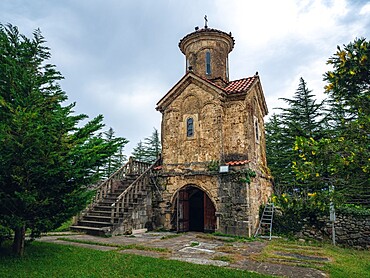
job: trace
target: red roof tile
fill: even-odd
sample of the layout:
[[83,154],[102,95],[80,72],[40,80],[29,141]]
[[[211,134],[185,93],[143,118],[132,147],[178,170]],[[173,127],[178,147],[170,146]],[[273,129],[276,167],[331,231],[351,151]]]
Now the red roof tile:
[[226,93],[231,94],[243,92],[249,89],[256,79],[258,77],[254,76],[252,77],[244,78],[239,80],[231,81],[224,89],[225,92],[226,90]]
[[242,165],[246,164],[250,162],[250,160],[245,160],[241,161],[232,161],[224,163],[227,165],[233,166]]
[[157,166],[152,169],[155,171],[157,171],[162,169],[163,168],[161,164],[160,166]]
[[216,83],[215,83],[208,79],[198,75],[191,71],[188,71],[182,79],[175,84],[172,88],[157,104],[157,110],[161,111],[161,106],[162,106],[161,102],[162,102],[166,99],[170,92],[185,80],[190,75],[195,75],[195,76],[216,87],[227,94],[228,95],[237,94],[242,93],[248,91],[255,82],[259,78],[257,72],[255,76],[244,78],[239,80],[231,81],[227,83],[226,87],[222,87]]

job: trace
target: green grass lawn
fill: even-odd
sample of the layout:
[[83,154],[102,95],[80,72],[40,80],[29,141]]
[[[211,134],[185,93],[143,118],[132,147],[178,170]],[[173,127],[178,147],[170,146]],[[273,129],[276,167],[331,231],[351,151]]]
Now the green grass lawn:
[[167,260],[131,255],[121,254],[114,251],[110,251],[106,252],[71,246],[38,242],[34,242],[26,247],[25,256],[21,258],[14,257],[8,254],[9,249],[0,249],[0,277],[80,277],[168,277],[220,277],[224,278],[229,277],[272,277],[264,275],[242,271],[212,266],[198,265],[183,262]]
[[[272,277],[264,275],[226,268],[191,264],[183,262],[132,255],[121,254],[116,251],[100,251],[79,247],[39,242],[34,242],[26,247],[25,257],[21,258],[11,256],[9,248],[0,248],[0,277],[107,277],[111,276],[120,277],[221,277]],[[261,254],[257,254],[252,258],[259,261],[281,263],[316,268],[324,271],[332,278],[344,278],[353,277],[370,278],[370,252],[341,248],[325,244],[312,244],[281,240],[273,240],[266,246]],[[313,261],[286,256],[286,254],[293,254],[330,259],[327,261]],[[226,261],[232,257],[220,259]]]
[[[295,241],[279,240],[273,240],[266,246],[261,254],[256,256],[255,259],[257,260],[269,262],[277,262],[283,260],[285,264],[309,267],[319,269],[329,274],[331,278],[370,278],[370,252],[363,250],[356,250],[348,248],[342,248],[328,244],[312,243],[303,243]],[[316,258],[328,258],[330,261],[312,261],[284,255],[287,254],[294,254],[306,256],[310,256]]]
[[370,278],[370,251],[360,251],[351,249],[347,249],[331,246],[326,246],[325,251],[328,256],[330,256],[335,259],[333,262],[325,266],[331,275],[331,277],[342,278],[355,277]]

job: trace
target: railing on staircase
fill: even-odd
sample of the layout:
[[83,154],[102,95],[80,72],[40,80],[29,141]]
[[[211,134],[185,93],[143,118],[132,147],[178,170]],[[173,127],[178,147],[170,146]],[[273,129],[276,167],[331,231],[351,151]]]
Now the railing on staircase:
[[111,223],[115,225],[114,220],[118,218],[120,219],[119,223],[123,220],[122,218],[124,211],[135,198],[135,196],[141,194],[147,190],[150,185],[150,181],[153,168],[159,165],[161,160],[159,157],[155,162],[140,175],[136,180],[117,197],[116,201],[112,204],[111,215]]
[[144,162],[134,160],[131,156],[128,162],[115,172],[106,180],[99,185],[95,190],[97,191],[94,196],[91,200],[86,209],[80,214],[75,218],[76,222],[80,218],[89,210],[96,204],[103,200],[107,195],[114,192],[118,187],[120,183],[126,176],[131,175],[140,175],[146,171],[152,164]]

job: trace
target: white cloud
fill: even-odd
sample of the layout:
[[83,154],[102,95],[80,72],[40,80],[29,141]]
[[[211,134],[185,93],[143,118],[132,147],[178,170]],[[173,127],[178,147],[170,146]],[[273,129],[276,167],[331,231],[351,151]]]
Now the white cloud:
[[145,1],[129,1],[107,0],[103,3],[98,1],[65,1],[61,3],[38,0],[6,0],[0,2],[0,17],[3,23],[10,22],[18,26],[21,32],[29,36],[34,29],[40,27],[51,49],[52,61],[66,78],[62,83],[62,87],[67,93],[71,101],[77,101],[76,112],[93,116],[103,113],[107,126],[113,127],[117,135],[127,137],[131,142],[128,148],[134,147],[139,140],[150,135],[153,127],[159,128],[161,115],[155,109],[156,102],[182,77],[184,59],[177,46],[178,40],[193,30],[194,26],[202,24],[204,14],[208,15],[210,27],[232,32],[236,42],[235,48],[230,56],[230,73],[232,80],[252,75],[259,71],[270,112],[277,106],[283,105],[277,99],[281,97],[291,98],[297,88],[301,76],[307,81],[307,85],[315,94],[320,95],[323,90],[322,74],[327,70],[326,61],[336,51],[336,45],[346,44],[356,37],[370,37],[370,4],[368,0],[359,5],[360,1],[340,0],[285,0],[281,1],[265,0],[239,0],[175,1],[159,0],[150,4]]
[[370,3],[368,3],[364,5],[361,9],[359,13],[359,15],[366,15],[370,14]]
[[[307,82],[309,87],[321,100],[324,84],[322,75],[327,71],[326,61],[335,51],[337,45],[350,42],[357,36],[363,36],[364,32],[369,32],[366,20],[362,17],[352,17],[358,8],[345,0],[326,1],[322,0],[312,0],[298,1],[294,0],[276,1],[241,1],[219,0],[217,4],[219,16],[223,26],[227,26],[232,31],[236,41],[235,48],[230,56],[231,77],[235,79],[251,75],[256,71],[260,71],[268,105],[271,112],[273,107],[280,106],[279,97],[291,97],[298,86],[299,77],[303,77]],[[366,13],[368,8],[363,7],[361,12]]]
[[[89,83],[83,91],[88,93],[89,97],[85,96],[84,99],[94,106],[94,110],[97,114],[100,113],[104,114],[107,125],[113,127],[116,133],[127,138],[130,142],[126,147],[126,154],[129,155],[138,142],[151,134],[154,127],[160,128],[161,113],[155,110],[156,104],[166,91],[166,85],[162,84],[152,77],[145,77],[139,76],[133,80],[122,79],[115,80],[105,79],[107,80],[99,79]],[[85,106],[90,104],[84,103]]]

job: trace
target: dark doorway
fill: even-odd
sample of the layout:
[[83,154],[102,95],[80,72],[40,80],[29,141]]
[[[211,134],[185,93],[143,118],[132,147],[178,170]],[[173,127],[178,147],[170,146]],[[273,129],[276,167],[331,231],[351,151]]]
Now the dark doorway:
[[204,192],[196,188],[193,188],[189,194],[189,229],[190,231],[194,231],[203,232],[204,230],[204,207],[203,209],[204,201]]
[[212,202],[206,193],[200,189],[196,187],[192,186],[186,186],[178,192],[175,204],[175,215],[177,231],[182,232],[190,231],[207,232],[214,232],[216,225],[215,208]]

